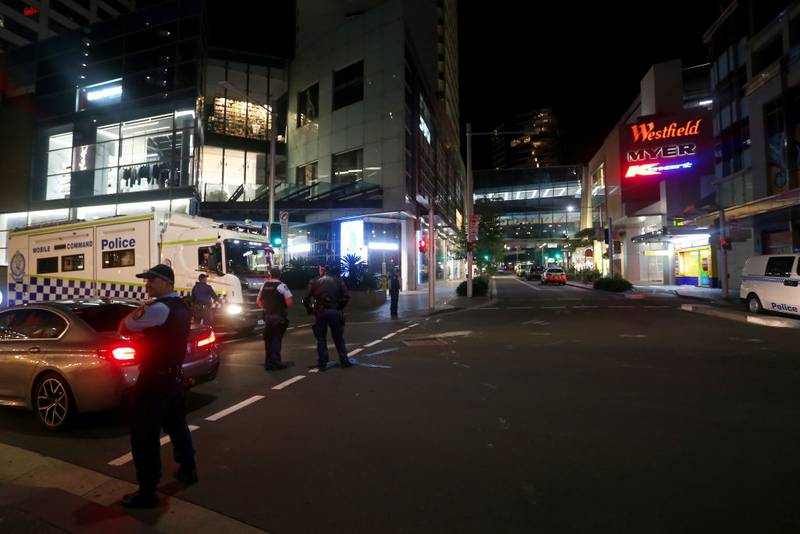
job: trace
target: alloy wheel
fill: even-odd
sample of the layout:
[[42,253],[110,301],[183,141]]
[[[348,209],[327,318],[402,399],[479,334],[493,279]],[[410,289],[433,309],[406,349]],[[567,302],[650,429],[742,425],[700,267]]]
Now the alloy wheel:
[[61,426],[67,418],[69,411],[69,397],[65,386],[60,380],[51,377],[42,381],[37,389],[37,397],[36,406],[39,417],[44,424],[51,428],[57,428]]

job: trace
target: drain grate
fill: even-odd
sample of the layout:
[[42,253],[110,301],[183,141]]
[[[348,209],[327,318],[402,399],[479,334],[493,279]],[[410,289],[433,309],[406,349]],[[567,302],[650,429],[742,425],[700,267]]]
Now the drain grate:
[[438,338],[419,338],[415,339],[407,339],[402,341],[406,346],[413,347],[438,346],[447,345],[446,342]]

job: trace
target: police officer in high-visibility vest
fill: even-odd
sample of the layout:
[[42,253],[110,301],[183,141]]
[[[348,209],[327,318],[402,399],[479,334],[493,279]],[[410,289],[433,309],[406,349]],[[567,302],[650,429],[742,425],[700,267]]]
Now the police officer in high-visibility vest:
[[171,267],[160,264],[136,276],[146,280],[145,288],[151,300],[143,304],[122,320],[119,326],[119,333],[134,340],[141,369],[133,393],[131,423],[131,444],[139,491],[124,496],[122,505],[129,508],[151,508],[160,504],[156,492],[161,475],[161,455],[160,434],[162,427],[171,439],[175,460],[180,467],[173,477],[189,485],[197,482],[195,454],[184,411],[184,380],[182,369],[191,325],[191,312],[174,288],[175,275]]
[[280,281],[280,268],[271,268],[268,277],[263,285],[257,298],[257,305],[262,309],[265,323],[264,331],[265,353],[265,369],[269,371],[280,370],[288,368],[281,360],[281,354],[282,338],[289,324],[287,309],[292,305],[292,293],[285,284]]

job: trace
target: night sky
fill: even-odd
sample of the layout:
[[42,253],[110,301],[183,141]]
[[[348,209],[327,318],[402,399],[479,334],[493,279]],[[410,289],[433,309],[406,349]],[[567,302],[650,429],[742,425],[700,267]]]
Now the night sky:
[[[517,114],[545,107],[553,107],[559,120],[566,163],[586,163],[639,92],[639,83],[651,64],[680,57],[684,60],[684,67],[709,62],[708,53],[701,38],[729,2],[716,0],[639,2],[585,2],[541,1],[521,2],[459,2],[460,73],[462,140],[464,124],[472,121],[473,131],[487,131]],[[475,169],[488,168],[487,141],[476,139],[473,144]]]

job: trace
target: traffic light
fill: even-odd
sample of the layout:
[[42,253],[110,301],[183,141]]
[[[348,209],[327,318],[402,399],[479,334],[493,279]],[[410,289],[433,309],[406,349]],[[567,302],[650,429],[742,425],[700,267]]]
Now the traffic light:
[[280,248],[282,245],[282,232],[281,223],[271,223],[270,228],[270,233],[269,235],[270,239],[270,243],[273,247]]
[[721,245],[723,249],[730,250],[732,249],[732,243],[729,237],[722,237],[721,240]]
[[420,239],[419,242],[419,252],[423,254],[426,252],[427,248],[427,243],[425,239]]

